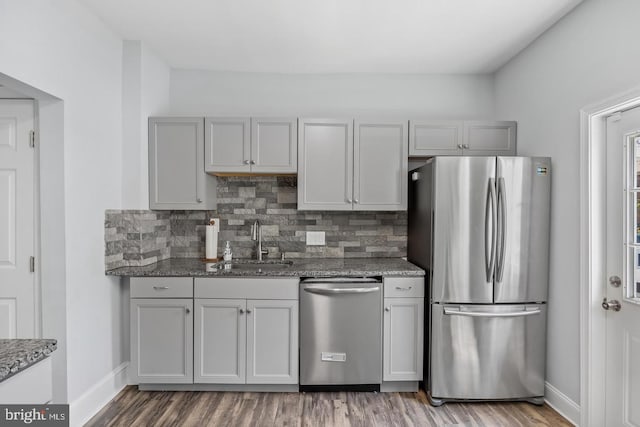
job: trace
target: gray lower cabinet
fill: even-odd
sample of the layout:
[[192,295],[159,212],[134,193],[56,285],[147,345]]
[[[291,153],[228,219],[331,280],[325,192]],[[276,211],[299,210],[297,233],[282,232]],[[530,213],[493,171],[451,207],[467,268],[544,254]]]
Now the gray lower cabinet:
[[391,382],[402,381],[421,381],[423,377],[424,309],[424,278],[384,278],[384,287],[383,346],[383,381]]
[[407,201],[406,175],[408,167],[407,144],[407,121],[363,120],[341,119],[300,119],[298,130],[298,210],[347,210],[378,211],[383,210],[394,211],[406,209]]
[[409,156],[464,155],[493,156],[511,156],[516,154],[516,142],[517,124],[513,121],[467,121],[445,120],[411,120],[409,127]]
[[295,174],[297,170],[297,118],[235,118],[213,117],[205,119],[205,168],[207,172],[219,174],[230,173],[290,173]]
[[194,383],[233,384],[298,384],[298,279],[248,278],[197,278],[195,282]]
[[149,121],[149,204],[151,210],[172,210],[176,209],[195,210],[210,210],[216,208],[216,178],[205,173],[204,166],[204,139],[203,118],[151,117]]
[[130,378],[133,383],[193,383],[193,321],[192,316],[193,300],[184,298],[135,298],[130,300],[131,322],[131,359]]

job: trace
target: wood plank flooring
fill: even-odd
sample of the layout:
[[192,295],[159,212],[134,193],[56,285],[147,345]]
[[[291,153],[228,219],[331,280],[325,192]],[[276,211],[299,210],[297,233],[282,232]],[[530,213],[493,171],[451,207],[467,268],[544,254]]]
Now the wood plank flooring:
[[140,391],[134,386],[128,386],[85,425],[90,427],[103,426],[308,426],[461,426],[467,427],[570,426],[572,425],[547,405],[539,407],[526,403],[479,403],[467,404],[449,403],[437,408],[430,406],[424,392],[414,393],[369,393],[347,392],[323,393],[248,393],[226,392],[160,392]]

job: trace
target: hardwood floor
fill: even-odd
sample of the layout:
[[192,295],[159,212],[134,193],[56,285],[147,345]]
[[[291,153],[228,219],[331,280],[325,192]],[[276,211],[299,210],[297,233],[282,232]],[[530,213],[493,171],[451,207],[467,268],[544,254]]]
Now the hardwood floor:
[[526,403],[481,403],[467,404],[449,403],[437,408],[430,406],[424,392],[414,393],[366,393],[346,392],[324,393],[247,393],[225,392],[160,392],[138,391],[136,386],[128,386],[85,425],[90,426],[299,426],[492,426],[552,426],[554,427],[572,425],[547,405],[539,407]]

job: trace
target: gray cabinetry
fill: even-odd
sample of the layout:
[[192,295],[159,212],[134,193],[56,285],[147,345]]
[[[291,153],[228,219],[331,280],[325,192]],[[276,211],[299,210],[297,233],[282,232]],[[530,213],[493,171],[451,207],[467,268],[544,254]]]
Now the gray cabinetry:
[[[192,279],[163,279],[131,278],[130,318],[131,322],[131,359],[130,378],[133,383],[177,383],[186,384],[193,383],[193,318]],[[162,295],[170,295],[175,297],[167,298]]]
[[407,146],[407,121],[356,120],[346,119],[299,119],[299,137],[298,210],[406,210],[407,191],[406,186],[406,174],[408,166]]
[[384,287],[383,348],[383,381],[387,382],[408,381],[421,381],[423,377],[424,291],[424,278],[384,278]]
[[409,156],[466,155],[493,156],[498,155],[508,156],[516,154],[516,138],[517,124],[513,121],[491,121],[411,120],[409,134]]
[[149,205],[152,210],[184,209],[195,210],[216,209],[216,178],[206,174],[203,167],[204,163],[204,143],[203,118],[185,118],[151,117],[149,121]]
[[235,384],[298,384],[298,279],[210,278],[197,278],[195,284],[195,366],[194,383]]
[[407,210],[407,175],[408,167],[407,132],[407,121],[364,121],[356,120],[354,127],[354,175],[353,210]]
[[297,122],[295,118],[205,118],[205,171],[212,173],[295,173],[297,169]]

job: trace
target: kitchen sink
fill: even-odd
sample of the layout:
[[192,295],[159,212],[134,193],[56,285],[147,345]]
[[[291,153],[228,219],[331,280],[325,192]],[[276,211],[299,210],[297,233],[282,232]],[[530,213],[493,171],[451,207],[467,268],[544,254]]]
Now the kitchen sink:
[[[220,263],[216,265],[217,269],[223,270],[240,271],[250,271],[261,272],[287,269],[294,263],[291,261],[261,261],[243,260],[241,261],[234,261],[230,263]],[[230,264],[231,268],[226,267]]]

